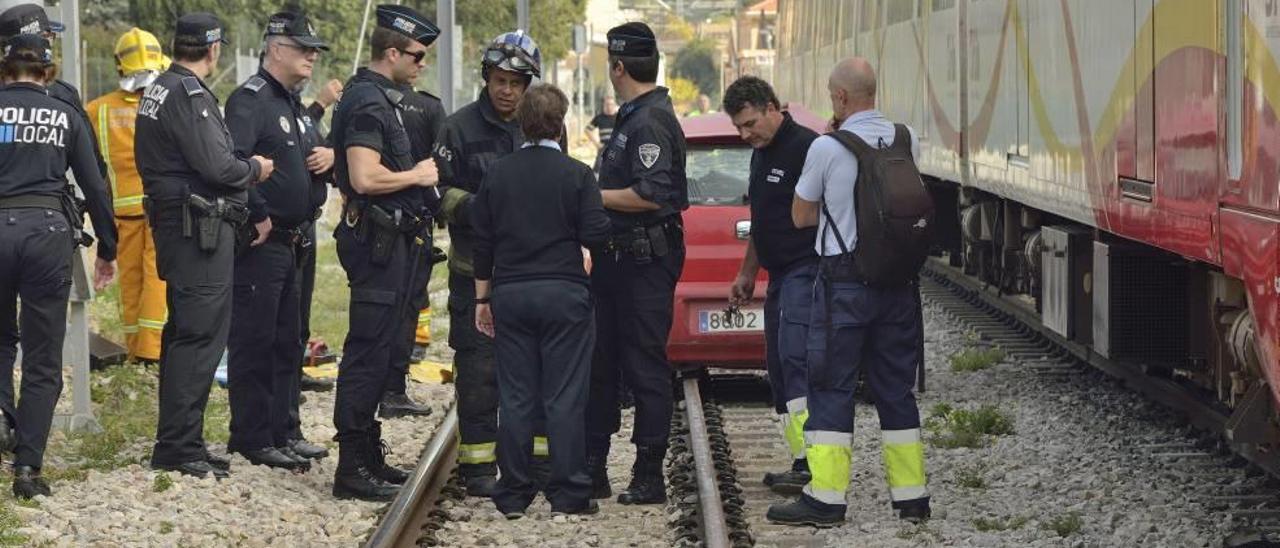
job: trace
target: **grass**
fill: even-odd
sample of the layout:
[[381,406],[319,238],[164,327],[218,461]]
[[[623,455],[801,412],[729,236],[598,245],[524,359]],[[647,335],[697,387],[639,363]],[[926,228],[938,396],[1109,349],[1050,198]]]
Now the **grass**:
[[1079,532],[1083,525],[1083,520],[1079,512],[1072,511],[1066,514],[1060,515],[1049,521],[1041,525],[1042,529],[1055,532],[1060,537],[1065,538]]
[[1020,529],[1029,522],[1029,518],[1024,516],[1011,516],[1009,517],[998,517],[988,518],[982,517],[974,519],[972,523],[977,531],[984,532],[996,532]]
[[956,448],[978,448],[988,446],[995,437],[1014,434],[1013,420],[996,406],[987,404],[974,409],[955,408],[947,403],[939,403],[934,406],[925,425],[930,434],[929,441],[934,446],[947,449]]
[[960,467],[956,473],[956,483],[962,487],[970,489],[985,489],[988,485],[985,477],[986,465],[980,463],[973,465]]
[[29,538],[18,531],[23,525],[15,510],[8,503],[11,499],[6,498],[4,502],[0,504],[0,546],[24,546],[28,544]]
[[970,347],[953,354],[950,358],[951,370],[957,372],[972,372],[987,369],[1001,362],[1005,357],[1005,352],[998,348],[978,348]]
[[159,534],[163,535],[172,533],[174,529],[174,524],[168,521],[162,521],[159,526]]
[[154,478],[152,491],[158,493],[166,491],[173,486],[173,480],[166,472],[160,472]]

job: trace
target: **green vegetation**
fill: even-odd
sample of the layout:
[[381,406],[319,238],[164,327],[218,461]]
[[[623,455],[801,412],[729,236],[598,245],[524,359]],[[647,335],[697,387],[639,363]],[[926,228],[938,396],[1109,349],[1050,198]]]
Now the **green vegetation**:
[[159,533],[163,535],[172,533],[174,529],[174,524],[168,521],[162,521],[159,526]]
[[956,483],[962,487],[970,489],[985,489],[988,485],[985,478],[985,473],[987,469],[986,465],[980,463],[974,465],[964,466],[959,468],[956,473]]
[[166,472],[159,472],[155,477],[153,483],[153,491],[157,493],[166,491],[173,486],[173,480]]
[[1080,531],[1083,525],[1083,520],[1079,512],[1073,511],[1066,514],[1060,515],[1049,521],[1041,525],[1042,529],[1055,532],[1059,537],[1066,538]]
[[14,510],[8,503],[12,500],[7,497],[0,502],[0,546],[24,546],[28,544],[29,539],[18,530],[22,527],[22,522]]
[[978,348],[970,347],[953,354],[950,358],[951,370],[958,372],[972,372],[987,369],[1001,362],[1005,357],[1005,352],[998,348]]
[[1024,516],[1011,516],[1009,517],[998,517],[988,518],[982,517],[974,519],[972,523],[977,530],[981,532],[996,532],[1021,529],[1030,519]]
[[978,448],[988,446],[995,436],[1014,434],[1013,420],[1009,416],[994,405],[983,405],[975,409],[959,409],[945,403],[938,403],[931,411],[931,415],[925,422],[926,429],[930,434],[929,441],[934,446],[947,449],[964,447],[969,448]]

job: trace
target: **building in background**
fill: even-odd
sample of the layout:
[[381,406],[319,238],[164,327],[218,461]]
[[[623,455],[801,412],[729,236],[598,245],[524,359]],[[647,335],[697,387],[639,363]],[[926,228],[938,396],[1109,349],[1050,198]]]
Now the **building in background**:
[[778,0],[763,0],[741,10],[735,18],[735,27],[734,39],[731,45],[731,58],[734,64],[725,67],[723,73],[725,82],[731,82],[744,75],[754,75],[771,82],[774,80],[774,66],[776,55],[775,32],[778,14]]

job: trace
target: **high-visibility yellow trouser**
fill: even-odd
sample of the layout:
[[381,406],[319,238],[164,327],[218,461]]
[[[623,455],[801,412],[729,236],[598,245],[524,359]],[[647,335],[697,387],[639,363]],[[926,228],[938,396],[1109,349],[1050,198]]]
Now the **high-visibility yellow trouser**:
[[430,302],[419,312],[417,327],[415,334],[415,342],[419,345],[426,345],[431,342],[430,327]]
[[[852,433],[831,431],[805,431],[808,465],[812,475],[811,482],[805,487],[804,492],[820,502],[837,505],[845,505],[845,493],[850,483],[851,449]],[[882,456],[892,502],[899,502],[924,498],[928,496],[926,481],[923,445],[919,428],[902,430],[882,430]]]
[[781,415],[784,432],[784,436],[793,459],[806,459],[806,452],[804,434],[804,425],[808,418],[807,398],[797,398],[786,402],[788,413]]
[[160,356],[162,330],[167,319],[165,283],[159,278],[156,263],[156,252],[151,229],[145,219],[125,219],[117,218],[115,222],[118,232],[118,252],[117,257],[123,327],[130,356],[150,360],[158,360]]
[[[458,460],[459,464],[483,464],[496,462],[497,458],[496,451],[496,442],[487,442],[474,444],[460,444]],[[536,457],[548,457],[550,453],[547,436],[535,435],[533,439],[532,455]]]

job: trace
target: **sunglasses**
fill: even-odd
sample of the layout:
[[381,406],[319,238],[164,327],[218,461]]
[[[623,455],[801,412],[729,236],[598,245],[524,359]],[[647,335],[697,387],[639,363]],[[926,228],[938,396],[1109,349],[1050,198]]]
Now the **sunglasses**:
[[397,47],[396,50],[405,55],[409,56],[413,58],[415,64],[421,64],[428,52],[429,51],[425,49],[415,52],[413,52]]
[[485,53],[485,58],[490,64],[497,65],[505,61],[509,61],[511,68],[522,71],[531,70],[536,74],[539,72],[537,65],[527,52],[517,46],[510,44],[500,44],[502,45],[491,46]]

